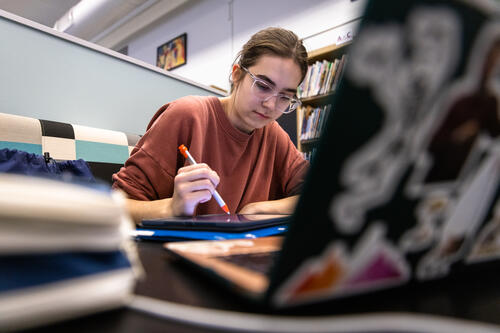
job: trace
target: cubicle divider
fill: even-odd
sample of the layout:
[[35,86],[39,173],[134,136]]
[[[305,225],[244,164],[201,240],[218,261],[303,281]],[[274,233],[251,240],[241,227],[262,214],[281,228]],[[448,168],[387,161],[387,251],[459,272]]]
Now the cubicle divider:
[[168,102],[186,95],[211,95],[220,96],[219,92],[213,89],[178,76],[151,65],[116,52],[0,10],[0,112],[49,120],[65,122],[132,133],[143,134],[150,119],[159,107]]

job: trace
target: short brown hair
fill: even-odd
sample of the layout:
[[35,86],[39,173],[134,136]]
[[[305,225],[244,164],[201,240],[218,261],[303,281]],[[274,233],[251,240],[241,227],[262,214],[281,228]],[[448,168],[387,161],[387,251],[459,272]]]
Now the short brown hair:
[[[302,42],[294,32],[281,28],[271,27],[262,30],[252,35],[237,56],[235,62],[243,67],[248,68],[255,64],[262,55],[273,55],[285,58],[289,58],[294,60],[300,68],[301,72],[301,83],[307,72],[307,52]],[[231,82],[231,92],[233,89],[233,85]]]

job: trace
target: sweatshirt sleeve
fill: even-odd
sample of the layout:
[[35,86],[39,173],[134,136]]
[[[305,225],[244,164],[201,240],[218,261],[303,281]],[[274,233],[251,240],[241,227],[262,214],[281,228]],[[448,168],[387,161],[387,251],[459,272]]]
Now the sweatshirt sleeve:
[[283,191],[285,197],[300,194],[309,166],[309,162],[304,159],[302,155],[298,150],[290,139],[287,133],[276,123],[279,128],[278,135],[278,149],[276,157],[276,162],[282,166],[277,170],[280,170],[281,180]]
[[136,148],[133,153],[119,172],[113,175],[113,188],[118,188],[122,190],[132,199],[150,201],[170,197],[173,191],[173,182],[175,175],[173,175],[166,170],[160,167],[159,163],[146,151],[141,148]]
[[301,155],[293,144],[291,148],[297,152],[292,154],[291,155],[288,162],[288,177],[284,181],[285,187],[285,191],[286,196],[290,196],[300,194],[304,182],[309,168],[309,163]]
[[196,130],[199,125],[196,119],[196,111],[189,99],[173,101],[161,107],[152,119],[145,134],[138,143],[123,167],[113,177],[113,187],[122,189],[131,199],[142,200],[156,200],[171,197],[173,193],[174,179],[178,169],[184,165],[184,161],[176,148],[182,143],[190,142],[192,130]]

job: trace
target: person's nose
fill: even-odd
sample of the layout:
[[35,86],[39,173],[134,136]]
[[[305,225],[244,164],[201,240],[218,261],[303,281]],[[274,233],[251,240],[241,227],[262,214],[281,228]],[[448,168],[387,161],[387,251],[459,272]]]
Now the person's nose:
[[276,110],[276,106],[277,96],[273,95],[272,95],[270,96],[269,96],[262,101],[262,105],[267,109],[270,111],[272,111]]

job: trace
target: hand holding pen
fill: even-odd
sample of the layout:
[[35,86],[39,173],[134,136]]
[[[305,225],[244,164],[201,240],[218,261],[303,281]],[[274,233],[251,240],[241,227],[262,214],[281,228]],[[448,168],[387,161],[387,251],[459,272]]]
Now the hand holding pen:
[[[192,180],[199,183],[196,186],[192,187],[195,191],[199,191],[204,189],[209,190],[214,198],[222,209],[226,214],[230,214],[229,209],[224,201],[220,195],[215,189],[218,182],[211,181],[210,179],[209,177],[205,177],[211,182],[212,188],[210,188],[210,184],[207,183],[206,180],[193,178]],[[192,165],[198,165],[187,149],[185,145],[180,145],[179,150],[181,153],[188,161]],[[203,199],[198,202],[200,203],[207,201]],[[195,175],[191,177],[196,177]]]

